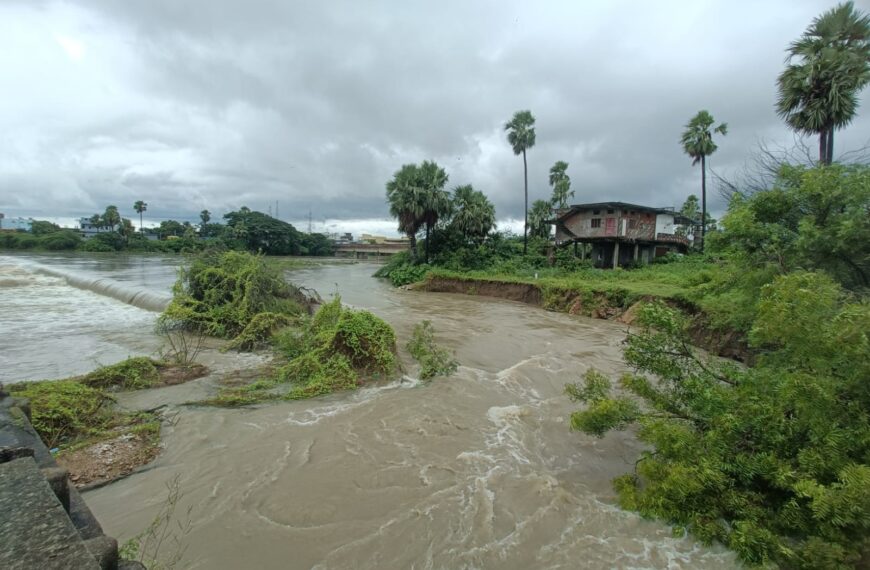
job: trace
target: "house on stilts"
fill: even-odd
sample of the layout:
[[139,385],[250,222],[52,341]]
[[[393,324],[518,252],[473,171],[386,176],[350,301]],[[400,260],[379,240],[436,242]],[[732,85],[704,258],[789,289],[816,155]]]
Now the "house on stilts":
[[[610,267],[614,268],[632,263],[649,263],[655,258],[671,252],[686,253],[692,244],[691,237],[697,222],[681,215],[672,208],[658,208],[620,202],[603,202],[573,205],[555,212],[555,243],[559,247],[582,244],[581,253],[584,257],[588,248],[585,244],[591,244],[590,257],[596,267]],[[680,227],[685,228],[683,232],[676,231]]]

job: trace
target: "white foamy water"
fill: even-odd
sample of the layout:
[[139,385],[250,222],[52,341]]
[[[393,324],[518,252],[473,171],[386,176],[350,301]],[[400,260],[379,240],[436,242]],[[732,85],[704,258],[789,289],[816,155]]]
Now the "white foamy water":
[[99,366],[119,361],[133,355],[152,354],[161,344],[153,332],[156,313],[141,307],[156,309],[168,299],[168,291],[175,273],[175,267],[156,261],[144,264],[134,259],[125,264],[122,258],[93,259],[85,257],[0,255],[0,382],[10,382],[58,378],[87,372]]

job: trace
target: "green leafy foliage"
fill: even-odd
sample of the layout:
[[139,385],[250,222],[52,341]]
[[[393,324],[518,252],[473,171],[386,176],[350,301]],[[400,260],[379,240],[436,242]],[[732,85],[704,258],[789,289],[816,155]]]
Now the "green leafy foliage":
[[300,290],[286,282],[278,269],[267,264],[262,257],[242,252],[230,252],[207,253],[194,259],[189,267],[182,269],[173,290],[173,300],[161,316],[161,320],[170,320],[221,338],[233,338],[243,333],[260,313],[273,313],[271,317],[261,317],[244,338],[239,340],[239,345],[245,345],[264,332],[266,324],[276,324],[279,315],[289,318],[303,313],[303,303],[308,304],[308,299]]
[[748,270],[770,269],[783,273],[802,268],[818,268],[826,271],[849,289],[870,288],[870,166],[862,165],[847,166],[837,164],[827,167],[808,168],[783,166],[774,188],[745,197],[736,195],[723,222],[726,230],[710,240],[717,250],[737,258]]
[[286,363],[280,366],[270,374],[246,386],[222,389],[216,397],[198,403],[228,407],[243,406],[280,398],[291,399],[305,399],[344,390],[354,390],[368,379],[389,375],[397,369],[395,333],[388,324],[370,312],[352,310],[342,306],[340,298],[336,298],[330,302],[323,304],[312,317],[295,319],[271,336],[277,355],[286,359]]
[[720,541],[736,551],[747,564],[811,569],[852,567],[870,543],[870,397],[866,381],[870,374],[870,304],[849,298],[831,278],[821,273],[798,272],[777,278],[762,289],[749,339],[762,352],[755,367],[745,369],[701,354],[690,346],[684,317],[664,305],[653,303],[641,308],[640,332],[629,335],[624,352],[626,362],[638,372],[620,378],[621,392],[612,392],[610,383],[597,372],[588,373],[584,384],[568,386],[569,395],[587,406],[572,416],[572,427],[596,436],[636,423],[639,438],[653,447],[642,455],[635,472],[614,481],[622,506],[669,522],[705,541]]
[[111,388],[129,390],[141,389],[151,387],[159,380],[158,363],[147,357],[133,357],[115,364],[102,367],[79,378],[80,382],[88,387],[106,389]]
[[415,326],[411,337],[406,346],[411,356],[421,364],[420,379],[426,380],[436,376],[448,376],[454,373],[458,367],[458,362],[447,350],[438,346],[435,341],[433,328],[430,321],[425,320]]
[[75,380],[59,380],[55,381],[29,382],[11,385],[10,389],[14,395],[30,399],[31,408],[31,423],[46,444],[50,448],[79,437],[92,435],[107,427],[112,420],[113,416],[108,405],[113,400],[103,390],[87,386]]

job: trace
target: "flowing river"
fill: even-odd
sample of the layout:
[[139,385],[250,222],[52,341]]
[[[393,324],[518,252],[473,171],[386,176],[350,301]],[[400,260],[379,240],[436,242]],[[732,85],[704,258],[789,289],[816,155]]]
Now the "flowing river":
[[[403,345],[416,322],[431,320],[440,343],[454,351],[461,365],[456,375],[423,384],[407,378],[329,397],[236,410],[178,407],[175,421],[163,428],[164,450],[148,469],[84,495],[108,534],[123,540],[145,529],[165,502],[168,483],[177,479],[181,496],[175,515],[191,522],[181,567],[217,569],[278,568],[517,568],[736,568],[735,558],[720,547],[705,547],[692,540],[672,538],[669,527],[617,508],[610,479],[631,469],[642,447],[628,431],[596,439],[569,430],[569,415],[576,406],[564,395],[563,384],[579,380],[590,366],[614,376],[624,371],[620,347],[625,325],[547,312],[517,303],[479,297],[402,291],[371,277],[373,265],[326,265],[294,271],[291,278],[328,296],[338,292],[345,303],[372,311],[393,325]],[[178,258],[106,258],[14,256],[0,258],[2,365],[6,381],[65,376],[93,368],[93,359],[151,353],[160,342],[149,331],[156,314],[71,285],[62,277],[36,271],[33,262],[98,277],[108,277],[156,295],[167,295]],[[402,355],[409,376],[414,364]]]

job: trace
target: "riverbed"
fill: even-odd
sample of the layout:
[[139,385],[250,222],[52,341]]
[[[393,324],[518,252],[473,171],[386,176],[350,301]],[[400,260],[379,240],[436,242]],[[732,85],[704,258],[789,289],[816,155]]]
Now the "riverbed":
[[[407,376],[349,393],[238,410],[178,406],[173,424],[164,427],[164,451],[145,471],[84,495],[107,532],[123,541],[147,527],[164,503],[169,483],[177,480],[181,496],[175,515],[191,523],[180,568],[234,569],[239,568],[692,568],[713,569],[738,567],[732,555],[720,547],[705,547],[690,539],[675,539],[667,526],[618,509],[609,480],[631,469],[642,447],[629,431],[595,439],[569,430],[569,415],[576,406],[564,394],[564,383],[578,381],[591,366],[615,377],[626,369],[620,354],[625,325],[544,311],[517,303],[480,297],[399,290],[371,277],[374,265],[325,265],[293,271],[293,281],[318,290],[324,298],[339,293],[345,303],[372,311],[393,325],[402,345],[417,322],[431,320],[440,343],[454,351],[461,366],[454,376],[421,383],[413,379],[413,364],[403,355]],[[45,343],[4,353],[3,365],[21,380],[19,359],[51,361],[39,376],[57,377],[79,372],[88,359],[72,357],[79,352],[108,359],[122,352],[147,353],[158,340],[145,331],[156,315],[83,290],[73,291],[61,281],[4,286],[0,318],[5,344],[16,347],[6,336],[12,306],[28,308],[16,330],[26,335],[31,312],[42,335],[66,326],[68,337],[59,348],[66,356],[40,354],[56,345]],[[30,260],[71,266],[77,271],[122,278],[132,285],[165,294],[175,273],[174,258],[123,262],[71,261],[60,258]],[[0,279],[28,281],[20,259],[0,258]],[[105,323],[91,328],[79,321]]]

